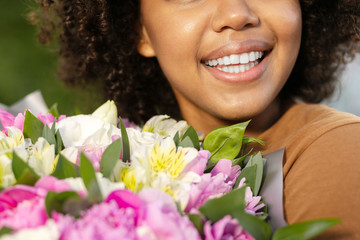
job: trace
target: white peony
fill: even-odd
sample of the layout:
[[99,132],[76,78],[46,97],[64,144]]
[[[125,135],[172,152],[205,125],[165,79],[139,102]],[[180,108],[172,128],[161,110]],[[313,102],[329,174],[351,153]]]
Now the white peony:
[[101,119],[94,117],[90,115],[76,115],[78,116],[69,117],[63,120],[59,121],[56,125],[56,129],[58,129],[62,138],[65,147],[77,147],[89,145],[90,146],[95,146],[99,147],[106,146],[112,143],[112,136],[121,136],[121,132],[118,128],[111,124]]

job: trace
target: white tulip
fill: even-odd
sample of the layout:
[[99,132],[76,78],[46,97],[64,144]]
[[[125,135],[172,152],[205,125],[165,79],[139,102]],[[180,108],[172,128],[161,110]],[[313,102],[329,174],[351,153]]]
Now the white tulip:
[[92,114],[92,116],[103,120],[107,122],[113,124],[111,125],[117,126],[118,115],[117,108],[114,102],[109,100],[108,101],[95,110]]
[[180,138],[185,133],[189,126],[186,121],[182,120],[181,121],[177,121],[171,118],[167,115],[159,115],[153,117],[149,120],[146,123],[143,128],[144,133],[145,132],[150,132],[158,134],[162,136],[169,136],[173,138],[175,136],[176,132],[179,132]]

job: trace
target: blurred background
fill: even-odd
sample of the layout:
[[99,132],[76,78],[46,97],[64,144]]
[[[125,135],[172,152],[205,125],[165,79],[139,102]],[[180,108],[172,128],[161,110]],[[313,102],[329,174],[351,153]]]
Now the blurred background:
[[[30,0],[1,0],[2,6],[0,9],[0,103],[7,105],[11,105],[33,91],[37,90],[41,91],[46,103],[49,107],[58,102],[58,108],[60,113],[69,115],[77,112],[90,113],[98,106],[105,101],[97,90],[96,86],[88,86],[85,88],[66,88],[62,82],[56,78],[57,55],[55,46],[44,46],[38,43],[36,33],[36,28],[27,22],[26,15],[29,11],[32,1]],[[342,87],[335,93],[333,98],[323,103],[341,110],[353,113],[360,116],[360,56],[357,56],[354,62],[348,65],[345,71],[341,76],[342,82]]]
[[27,14],[34,5],[33,0],[0,0],[2,6],[0,9],[0,103],[9,106],[35,90],[40,90],[48,107],[51,107],[53,104],[58,103],[58,109],[60,113],[69,115],[77,112],[90,113],[104,101],[94,85],[90,85],[83,88],[66,88],[64,84],[56,78],[57,55],[55,46],[45,46],[38,43],[36,27],[30,24],[26,19]]

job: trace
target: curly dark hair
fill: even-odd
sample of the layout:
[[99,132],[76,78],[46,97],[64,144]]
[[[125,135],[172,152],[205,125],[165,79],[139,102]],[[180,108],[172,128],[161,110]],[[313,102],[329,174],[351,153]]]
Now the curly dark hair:
[[[175,118],[180,118],[180,112],[175,98],[168,82],[162,72],[156,58],[144,58],[137,51],[137,44],[140,38],[140,0],[94,0],[90,1],[80,0],[39,0],[42,8],[42,25],[39,35],[40,41],[44,43],[49,42],[54,31],[60,29],[59,53],[61,57],[60,76],[67,84],[85,84],[93,80],[104,81],[105,95],[116,102],[121,116],[126,117],[137,123],[144,121],[154,114],[165,113]],[[355,54],[360,51],[360,4],[358,0],[300,0],[302,10],[303,26],[302,42],[297,62],[289,79],[279,95],[283,99],[300,99],[307,102],[317,103],[330,96],[335,89],[338,71],[343,68],[344,64],[352,60]],[[56,22],[52,17],[54,13],[58,17]]]

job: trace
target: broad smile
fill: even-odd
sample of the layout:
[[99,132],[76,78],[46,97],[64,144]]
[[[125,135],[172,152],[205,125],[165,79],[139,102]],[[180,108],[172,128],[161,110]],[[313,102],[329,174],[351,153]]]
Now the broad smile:
[[263,57],[266,53],[262,51],[251,51],[246,53],[238,54],[233,54],[219,58],[215,59],[211,59],[204,62],[206,66],[212,67],[224,72],[229,73],[243,73],[249,70],[260,63],[262,61]]

